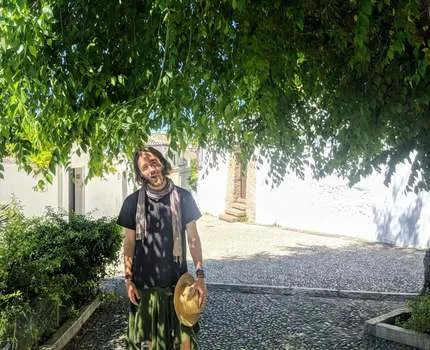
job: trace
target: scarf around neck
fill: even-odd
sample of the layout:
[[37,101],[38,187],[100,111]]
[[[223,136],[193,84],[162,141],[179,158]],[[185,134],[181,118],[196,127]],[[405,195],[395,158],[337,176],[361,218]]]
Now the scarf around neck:
[[146,196],[157,201],[170,194],[170,204],[172,225],[173,237],[173,257],[175,262],[182,263],[183,257],[181,233],[182,229],[182,216],[178,192],[172,180],[166,177],[167,185],[161,190],[157,191],[153,190],[144,183],[139,191],[136,214],[136,241],[141,240],[142,247],[144,243],[144,238],[147,238],[148,233],[147,220],[146,216],[147,212],[146,203]]

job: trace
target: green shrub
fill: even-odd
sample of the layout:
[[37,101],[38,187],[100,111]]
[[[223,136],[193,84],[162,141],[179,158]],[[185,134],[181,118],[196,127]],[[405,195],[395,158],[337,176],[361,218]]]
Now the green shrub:
[[424,295],[416,298],[418,299],[408,301],[408,306],[411,312],[411,317],[402,325],[405,327],[419,332],[430,333],[430,296]]
[[8,219],[0,234],[0,349],[2,345],[1,340],[7,339],[14,349],[29,348],[55,329],[64,318],[68,317],[84,304],[92,300],[98,293],[101,280],[105,275],[108,265],[114,263],[117,258],[122,239],[120,229],[112,219],[103,218],[99,219],[77,215],[68,215],[50,210],[45,216],[28,219],[24,217],[18,205],[15,203],[6,210]]
[[7,208],[8,210],[8,205],[6,204],[2,204],[4,205],[0,205],[0,231],[6,223],[8,219],[7,215],[6,214]]

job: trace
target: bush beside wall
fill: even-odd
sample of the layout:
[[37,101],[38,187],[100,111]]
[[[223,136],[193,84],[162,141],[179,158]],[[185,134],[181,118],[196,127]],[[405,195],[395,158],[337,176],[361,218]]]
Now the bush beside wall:
[[0,231],[0,349],[7,345],[14,349],[27,349],[35,347],[55,331],[64,320],[74,314],[80,307],[94,299],[99,292],[100,282],[106,274],[107,266],[115,262],[118,256],[122,239],[121,231],[113,219],[106,218],[96,219],[88,216],[72,215],[52,211],[48,211],[43,217],[25,218],[18,204],[14,203],[0,213],[0,216],[8,218]]

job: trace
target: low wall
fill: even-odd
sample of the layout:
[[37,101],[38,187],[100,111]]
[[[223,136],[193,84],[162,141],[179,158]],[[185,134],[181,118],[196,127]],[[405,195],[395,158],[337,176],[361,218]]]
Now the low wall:
[[287,175],[282,183],[277,187],[273,188],[265,183],[268,168],[267,164],[257,170],[256,193],[256,223],[267,224],[274,224],[291,228],[351,236],[373,241],[390,243],[400,246],[406,246],[424,248],[428,246],[430,235],[430,195],[427,191],[417,194],[404,192],[410,172],[410,165],[404,164],[399,165],[389,187],[383,184],[384,174],[375,173],[350,188],[346,180],[333,176],[318,181],[311,178],[308,173],[304,181],[293,175]]

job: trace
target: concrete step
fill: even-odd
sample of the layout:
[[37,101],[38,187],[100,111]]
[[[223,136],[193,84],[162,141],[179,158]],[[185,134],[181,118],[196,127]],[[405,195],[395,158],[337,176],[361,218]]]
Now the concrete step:
[[239,220],[240,219],[236,217],[228,214],[223,213],[225,214],[219,214],[219,219],[225,221],[232,223],[234,222],[238,222]]
[[236,202],[235,202],[231,204],[232,208],[238,209],[239,210],[246,211],[246,205],[242,203]]
[[225,213],[219,215],[219,219],[225,221],[232,223],[237,222],[243,222],[247,220],[246,216],[240,217],[235,216]]
[[246,212],[243,210],[239,210],[234,208],[230,208],[225,210],[225,213],[235,217],[241,218],[246,216]]
[[237,198],[235,201],[235,202],[246,205],[246,199],[242,198]]

